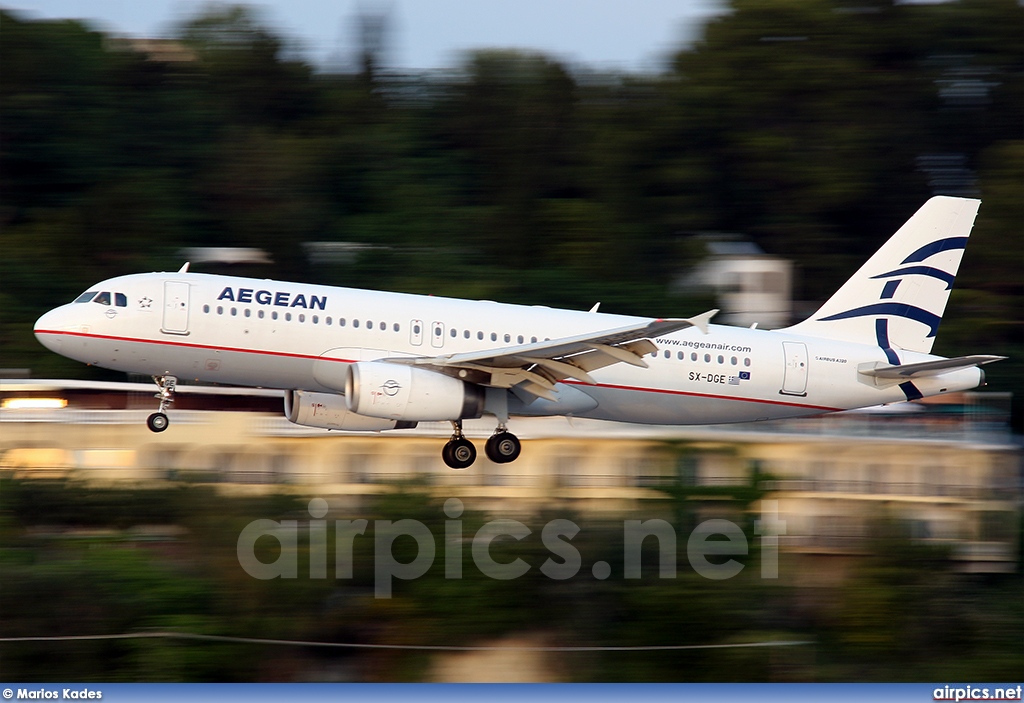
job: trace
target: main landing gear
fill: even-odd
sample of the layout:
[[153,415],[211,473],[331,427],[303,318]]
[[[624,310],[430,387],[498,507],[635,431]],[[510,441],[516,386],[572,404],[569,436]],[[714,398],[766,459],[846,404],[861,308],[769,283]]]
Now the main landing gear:
[[155,433],[163,432],[169,425],[169,419],[165,412],[166,408],[174,401],[173,395],[177,381],[177,377],[168,375],[167,376],[155,377],[152,378],[159,388],[159,392],[154,397],[160,400],[159,408],[157,412],[150,415],[147,419],[146,423],[148,428]]
[[[462,420],[452,421],[454,431],[452,437],[444,446],[442,450],[442,457],[446,465],[454,469],[465,469],[472,465],[476,459],[477,453],[475,446],[464,436],[462,428]],[[508,463],[514,461],[521,454],[521,444],[518,438],[507,430],[504,424],[500,424],[493,435],[488,439],[485,445],[485,453],[490,460],[495,463]]]

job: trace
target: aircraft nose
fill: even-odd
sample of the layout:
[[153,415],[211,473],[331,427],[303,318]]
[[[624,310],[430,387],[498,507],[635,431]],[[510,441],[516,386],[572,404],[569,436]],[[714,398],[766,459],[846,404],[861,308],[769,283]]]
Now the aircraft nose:
[[61,328],[62,308],[56,308],[45,313],[35,322],[34,329],[34,333],[38,341],[45,347],[59,354],[62,340]]

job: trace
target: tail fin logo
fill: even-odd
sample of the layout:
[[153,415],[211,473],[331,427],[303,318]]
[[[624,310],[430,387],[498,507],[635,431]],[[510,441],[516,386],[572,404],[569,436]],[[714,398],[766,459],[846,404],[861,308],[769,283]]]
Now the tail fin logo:
[[928,258],[936,254],[946,251],[957,249],[965,249],[968,239],[967,237],[953,237],[936,241],[924,246],[917,250],[901,262],[903,264],[923,262]]
[[808,319],[789,328],[792,333],[867,344],[876,338],[876,320],[886,319],[888,344],[884,347],[930,354],[980,203],[975,199],[935,196],[927,201],[851,278]]

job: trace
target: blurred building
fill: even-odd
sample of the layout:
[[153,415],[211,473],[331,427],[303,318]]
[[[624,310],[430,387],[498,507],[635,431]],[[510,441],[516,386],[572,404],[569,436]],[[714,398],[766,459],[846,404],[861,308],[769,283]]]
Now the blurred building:
[[[179,385],[170,430],[156,435],[145,429],[145,417],[156,408],[151,385],[17,379],[0,382],[0,470],[19,478],[63,478],[118,485],[188,480],[212,483],[231,494],[281,492],[324,497],[338,510],[358,510],[366,499],[405,483],[444,498],[457,496],[476,509],[500,514],[563,510],[609,516],[641,510],[670,518],[683,499],[698,519],[757,512],[749,492],[778,501],[780,519],[786,523],[780,546],[810,574],[837,571],[818,567],[864,553],[874,524],[896,522],[917,541],[948,546],[957,569],[972,572],[1008,572],[1017,568],[1021,497],[1021,448],[1008,429],[1009,398],[1001,394],[966,393],[929,403],[912,403],[805,419],[702,427],[652,427],[563,418],[516,418],[515,428],[525,447],[516,463],[496,465],[481,455],[471,470],[453,471],[441,463],[440,447],[450,433],[449,423],[421,423],[416,429],[377,433],[334,433],[290,424],[283,416],[279,391]],[[466,435],[481,441],[493,430],[493,421],[466,421]]]
[[766,328],[778,328],[790,324],[792,315],[792,261],[767,254],[755,243],[735,235],[702,235],[699,239],[707,255],[694,269],[676,279],[674,289],[680,292],[713,292],[721,310],[718,321],[723,324],[746,327],[754,324]]

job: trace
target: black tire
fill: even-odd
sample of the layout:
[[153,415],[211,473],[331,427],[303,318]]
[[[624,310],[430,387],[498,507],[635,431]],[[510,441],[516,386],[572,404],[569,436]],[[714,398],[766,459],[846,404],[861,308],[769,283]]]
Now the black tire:
[[156,433],[163,432],[169,425],[169,420],[166,414],[161,412],[157,412],[150,415],[147,419],[147,426],[152,432]]
[[517,437],[513,434],[508,432],[500,432],[491,436],[487,441],[485,447],[486,454],[491,461],[498,464],[509,463],[516,460],[519,456],[521,452],[521,444]]
[[476,458],[477,454],[475,446],[468,440],[464,438],[451,439],[444,447],[442,451],[442,457],[446,465],[454,469],[463,469],[467,468],[473,464]]

